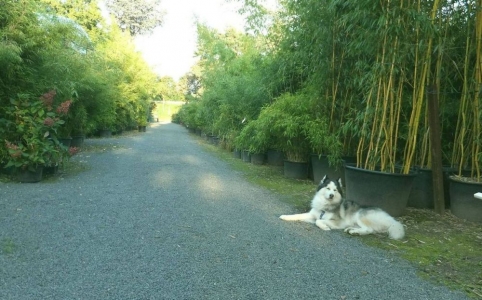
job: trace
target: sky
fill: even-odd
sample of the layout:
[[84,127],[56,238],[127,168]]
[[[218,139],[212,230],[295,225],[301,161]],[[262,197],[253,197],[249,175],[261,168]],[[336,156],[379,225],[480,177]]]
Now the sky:
[[194,55],[197,39],[195,23],[196,17],[199,21],[219,30],[222,31],[229,27],[233,27],[242,30],[244,26],[244,19],[236,12],[239,7],[239,3],[234,1],[227,3],[223,0],[162,0],[161,6],[166,12],[163,25],[155,29],[151,35],[138,37],[136,38],[135,43],[137,48],[156,73],[161,76],[169,76],[177,80],[188,72],[195,61]]

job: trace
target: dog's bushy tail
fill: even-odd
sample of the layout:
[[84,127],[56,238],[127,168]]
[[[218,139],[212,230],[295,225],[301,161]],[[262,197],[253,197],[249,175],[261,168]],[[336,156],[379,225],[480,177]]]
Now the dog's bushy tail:
[[403,225],[399,222],[392,218],[392,221],[389,227],[388,228],[388,232],[389,238],[397,240],[401,240],[405,235],[405,231]]

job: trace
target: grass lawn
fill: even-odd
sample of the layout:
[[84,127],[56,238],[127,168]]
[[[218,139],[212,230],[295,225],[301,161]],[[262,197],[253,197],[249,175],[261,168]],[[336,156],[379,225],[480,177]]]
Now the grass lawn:
[[[469,297],[482,299],[482,224],[473,223],[459,219],[447,212],[440,216],[431,210],[408,208],[406,214],[398,219],[406,226],[406,236],[401,242],[388,239],[386,235],[372,235],[360,237],[356,237],[369,246],[380,248],[399,256],[411,262],[418,270],[420,276],[439,284],[443,284],[452,289],[464,291]],[[303,180],[293,180],[285,178],[281,167],[262,166],[254,165],[233,157],[232,153],[221,148],[209,144],[199,137],[198,142],[206,149],[225,161],[234,169],[242,172],[247,180],[253,183],[264,187],[281,195],[280,200],[291,204],[296,210],[303,212],[309,209],[311,199],[315,190],[315,186],[311,181]]]
[[160,122],[171,121],[172,115],[176,113],[177,113],[184,103],[185,102],[170,102],[161,101],[157,102],[156,110],[155,110]]

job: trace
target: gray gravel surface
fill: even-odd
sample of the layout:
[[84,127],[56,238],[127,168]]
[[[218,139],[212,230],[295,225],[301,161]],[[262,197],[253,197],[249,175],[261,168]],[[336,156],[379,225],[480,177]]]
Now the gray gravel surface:
[[117,138],[86,140],[88,144],[114,143],[116,147],[111,151],[88,153],[74,157],[91,167],[86,171],[60,179],[33,184],[0,183],[0,299],[283,299],[466,299],[464,295],[420,279],[409,264],[382,251],[368,247],[338,231],[324,232],[308,224],[285,222],[278,219],[280,214],[296,212],[291,207],[279,201],[278,195],[247,182],[224,162],[202,149],[195,138],[177,124],[161,124],[149,129],[147,133]]

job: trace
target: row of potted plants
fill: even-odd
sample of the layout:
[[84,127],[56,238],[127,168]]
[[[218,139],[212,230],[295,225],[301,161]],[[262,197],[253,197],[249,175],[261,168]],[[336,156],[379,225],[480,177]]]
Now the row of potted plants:
[[[408,173],[403,173],[401,164],[392,172],[377,170],[368,170],[357,166],[356,155],[348,156],[344,155],[343,146],[336,135],[327,131],[328,126],[326,120],[311,113],[316,110],[316,102],[310,102],[308,97],[297,97],[293,95],[287,94],[276,100],[273,104],[262,109],[257,119],[250,121],[236,134],[221,136],[221,145],[231,151],[244,160],[254,163],[263,163],[267,161],[267,154],[275,152],[283,153],[285,174],[288,178],[307,179],[310,167],[313,172],[313,178],[316,184],[326,173],[333,178],[342,177],[345,183],[347,196],[363,204],[370,205],[375,205],[383,208],[394,216],[399,216],[403,214],[407,205],[422,208],[433,208],[433,201],[430,184],[426,185],[420,185],[424,182],[431,182],[431,177],[423,179],[426,173],[425,169],[413,169]],[[452,201],[446,201],[447,207],[450,205],[455,214],[473,221],[480,221],[480,216],[475,208],[479,206],[477,200],[472,201],[474,192],[469,188],[463,188],[464,194],[460,199],[454,192],[457,188],[446,188],[446,199],[451,196]],[[189,118],[184,119],[182,110],[180,116],[175,116],[176,120],[187,126],[191,132],[200,132],[207,129],[190,126],[182,120],[189,122]],[[457,180],[449,180],[449,176],[457,172],[454,168],[446,168],[446,186],[458,184]],[[190,115],[196,115],[196,110],[191,107],[187,107]],[[470,208],[459,208],[461,201],[470,203],[462,206]],[[397,188],[392,182],[399,183]],[[412,189],[414,181],[417,186]],[[205,137],[213,136],[212,132]],[[381,174],[381,180],[377,179]]]
[[[60,166],[73,155],[77,153],[82,146],[85,136],[81,125],[87,117],[85,111],[79,110],[73,113],[71,109],[73,101],[69,99],[64,101],[57,100],[56,91],[52,90],[38,97],[25,94],[11,100],[9,105],[2,108],[4,117],[0,119],[0,133],[4,141],[0,145],[0,162],[3,169],[10,170],[6,173],[13,173],[18,181],[25,182],[37,182],[41,180],[43,173],[55,173]],[[139,122],[138,130],[145,132],[147,125],[147,118],[141,118],[146,122]]]
[[[315,184],[320,181],[323,176],[327,175],[331,178],[341,178],[345,185],[346,197],[353,199],[363,205],[380,207],[395,217],[403,215],[407,206],[416,208],[433,209],[433,197],[431,171],[427,169],[414,169],[408,174],[374,171],[357,167],[355,157],[344,157],[335,164],[325,155],[312,154],[307,160],[288,155],[282,151],[269,148],[269,143],[265,144],[266,139],[260,137],[259,133],[254,132],[254,125],[250,125],[239,135],[235,144],[245,148],[236,148],[232,149],[235,158],[241,159],[245,162],[259,165],[266,164],[273,166],[283,167],[284,174],[287,178],[296,179],[303,179],[312,178]],[[457,178],[455,168],[446,168],[444,174],[444,182],[446,190],[445,199],[446,206],[451,208],[452,212],[457,216],[475,222],[480,222],[481,204],[473,195],[481,190],[481,185],[461,178]],[[226,141],[214,142],[212,138],[204,134],[206,140],[212,144],[221,146],[226,148]],[[200,130],[189,128],[190,132],[202,135]],[[250,145],[245,139],[253,141]]]
[[[263,28],[271,34],[256,37],[248,44],[245,36],[213,34],[200,42],[200,67],[204,68],[202,93],[183,107],[178,116],[181,122],[221,137],[229,147],[256,152],[261,152],[271,148],[283,151],[290,160],[307,161],[310,154],[329,155],[333,166],[340,165],[344,156],[355,157],[354,165],[345,166],[347,196],[363,202],[362,191],[352,192],[355,186],[365,187],[374,181],[371,175],[358,181],[346,174],[348,170],[364,170],[369,174],[382,173],[394,178],[400,175],[403,192],[397,193],[384,182],[365,189],[367,199],[388,201],[397,195],[404,196],[400,208],[407,204],[415,174],[420,175],[422,169],[431,169],[433,164],[430,120],[437,118],[442,125],[441,133],[432,135],[442,139],[441,159],[443,164],[454,168],[458,176],[452,177],[447,185],[465,181],[481,182],[482,153],[480,96],[482,49],[482,26],[481,1],[461,1],[454,5],[450,2],[439,1],[423,3],[400,1],[380,2],[353,0],[343,1],[329,1],[321,5],[315,0],[302,1],[284,1],[278,14],[271,15],[274,26]],[[441,111],[429,119],[428,99],[434,96]],[[469,203],[470,210],[482,205],[470,192],[463,201]],[[450,188],[450,206],[453,213],[460,216],[458,206]],[[252,44],[265,46],[253,51]],[[478,217],[466,217],[473,220],[482,220]]]

